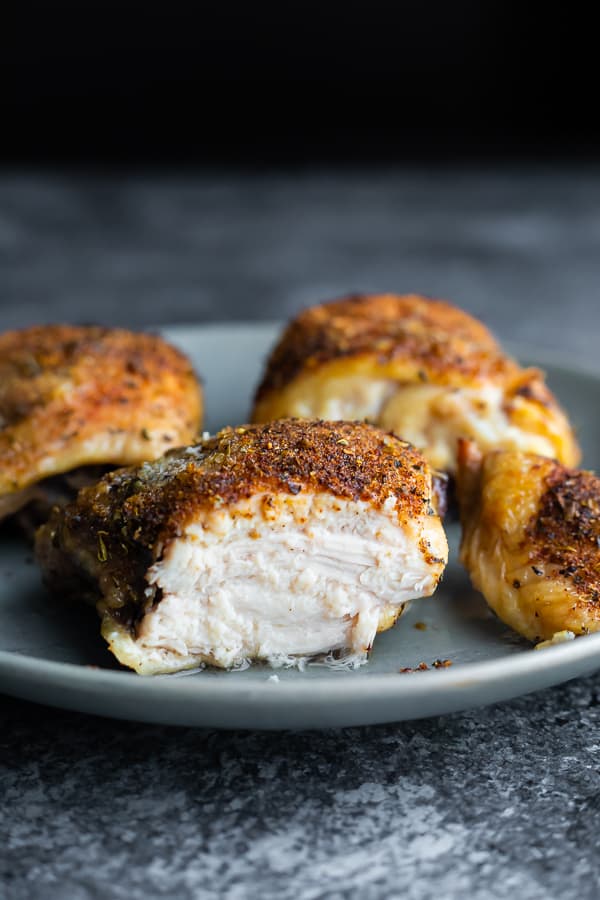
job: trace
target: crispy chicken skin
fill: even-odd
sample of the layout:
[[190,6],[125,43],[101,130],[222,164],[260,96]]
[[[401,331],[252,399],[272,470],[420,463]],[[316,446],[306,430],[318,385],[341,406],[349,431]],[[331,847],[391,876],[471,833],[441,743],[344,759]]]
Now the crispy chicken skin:
[[448,303],[413,295],[399,296],[386,294],[354,296],[306,309],[290,323],[271,354],[255,400],[252,418],[256,423],[287,415],[312,417],[366,419],[396,433],[420,448],[434,467],[451,473],[455,472],[457,438],[472,438],[483,451],[497,447],[526,450],[553,457],[570,466],[579,461],[579,450],[567,418],[544,383],[543,374],[536,369],[524,369],[507,357],[482,323]]
[[109,474],[96,486],[81,490],[75,503],[55,512],[37,534],[37,555],[51,589],[95,602],[102,621],[102,633],[118,660],[141,674],[158,674],[209,664],[227,668],[260,658],[276,664],[336,651],[363,662],[377,632],[392,625],[408,601],[434,592],[447,560],[447,545],[441,522],[432,505],[432,477],[425,459],[407,443],[364,423],[282,420],[268,424],[229,428],[193,446],[172,451],[160,460]]
[[570,631],[577,635],[600,630],[600,479],[590,472],[566,468],[551,459],[515,451],[495,451],[483,456],[472,442],[462,441],[459,446],[457,484],[462,526],[461,560],[469,572],[474,586],[482,592],[489,605],[505,623],[530,640],[549,640],[559,632]]
[[93,326],[48,325],[0,334],[0,518],[13,513],[39,495],[39,482],[81,467],[127,465],[158,457],[168,449],[195,439],[201,425],[202,393],[187,357],[158,336]]

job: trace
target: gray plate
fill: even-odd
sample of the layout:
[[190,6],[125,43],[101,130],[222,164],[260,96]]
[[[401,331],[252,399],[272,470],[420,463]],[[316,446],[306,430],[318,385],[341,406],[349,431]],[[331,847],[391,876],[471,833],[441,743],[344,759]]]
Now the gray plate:
[[[204,671],[192,674],[144,678],[119,670],[102,644],[94,612],[84,608],[67,610],[46,596],[28,548],[5,529],[0,541],[0,690],[13,695],[61,707],[105,715],[153,722],[237,728],[297,728],[368,724],[440,714],[503,700],[546,687],[600,668],[600,633],[537,652],[502,625],[488,610],[456,561],[458,529],[450,526],[451,559],[442,584],[434,598],[416,602],[395,628],[377,638],[369,663],[356,671],[338,671],[310,665],[304,672],[253,667],[243,672]],[[165,334],[189,353],[206,382],[207,429],[245,421],[264,357],[278,330],[274,325],[194,326],[170,329]],[[526,360],[546,367],[551,385],[570,412],[581,438],[587,467],[598,466],[600,423],[596,414],[599,378],[556,366],[528,351]],[[453,666],[406,674],[399,669],[425,663],[430,666],[436,659],[450,659]]]

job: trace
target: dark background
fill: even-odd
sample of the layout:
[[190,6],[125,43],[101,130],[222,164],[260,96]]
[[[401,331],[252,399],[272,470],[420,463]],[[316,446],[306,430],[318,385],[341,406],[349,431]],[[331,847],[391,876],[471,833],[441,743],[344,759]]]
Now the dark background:
[[254,3],[237,0],[216,3],[72,2],[23,2],[3,16],[1,160],[6,163],[130,167],[216,164],[257,167],[289,164],[431,162],[513,159],[597,158],[600,145],[596,32],[589,15],[573,4],[559,6],[461,0],[454,2],[320,2]]
[[412,291],[448,298],[484,320],[503,339],[574,351],[596,359],[597,329],[589,325],[600,285],[600,137],[597,30],[591,17],[574,3],[557,7],[492,0],[320,2],[164,2],[35,0],[1,8],[0,31],[0,324],[3,329],[44,321],[100,322],[134,327],[215,320],[286,319],[306,305],[356,291]]

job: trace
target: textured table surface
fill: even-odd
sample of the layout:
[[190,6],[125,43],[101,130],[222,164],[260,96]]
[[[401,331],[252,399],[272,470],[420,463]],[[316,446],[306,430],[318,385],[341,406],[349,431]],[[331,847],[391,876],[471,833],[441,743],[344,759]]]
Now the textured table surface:
[[[324,733],[224,733],[113,722],[0,698],[0,898],[154,898],[300,898],[598,898],[600,891],[600,674],[508,703],[441,719]],[[104,179],[2,174],[0,178],[0,326],[4,328],[60,319],[139,325],[222,319],[281,318],[308,303],[357,289],[412,290],[449,297],[482,317],[505,339],[550,350],[600,371],[597,346],[600,322],[600,176],[588,171],[505,172],[500,173],[426,172],[256,176],[217,175]]]

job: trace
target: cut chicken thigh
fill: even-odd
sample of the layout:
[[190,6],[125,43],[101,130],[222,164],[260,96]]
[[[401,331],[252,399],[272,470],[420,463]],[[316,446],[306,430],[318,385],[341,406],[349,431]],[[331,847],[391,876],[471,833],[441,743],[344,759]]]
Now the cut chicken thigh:
[[216,436],[137,468],[111,473],[95,487],[82,490],[76,502],[56,513],[38,534],[37,552],[50,588],[94,601],[102,620],[102,632],[117,660],[143,674],[166,673],[207,664],[229,669],[257,659],[276,665],[329,654],[354,663],[364,662],[377,632],[390,627],[410,600],[433,594],[447,561],[447,542],[433,503],[431,473],[425,459],[407,443],[364,423],[285,420],[224,430]]

